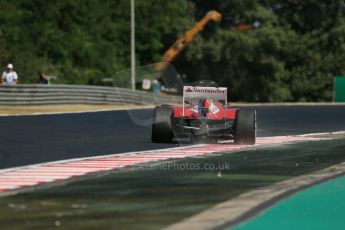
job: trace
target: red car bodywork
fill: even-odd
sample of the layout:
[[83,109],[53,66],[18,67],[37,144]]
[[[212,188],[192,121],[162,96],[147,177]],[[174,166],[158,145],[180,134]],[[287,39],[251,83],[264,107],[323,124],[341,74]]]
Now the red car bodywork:
[[[207,100],[204,104],[204,107],[209,108],[209,112],[207,114],[207,118],[211,120],[223,120],[221,119],[234,120],[236,117],[236,113],[237,109],[234,109],[224,108],[224,105],[220,103],[214,102],[213,103]],[[173,114],[174,118],[178,118],[183,116],[192,119],[196,119],[200,118],[200,113],[195,109],[197,105],[192,105],[188,106],[185,106],[184,113],[183,115],[183,106],[173,106]],[[217,112],[213,112],[210,108],[210,106],[216,107]]]
[[238,109],[230,107],[228,103],[227,93],[228,91],[226,87],[218,87],[213,81],[200,81],[183,87],[183,91],[182,106],[166,105],[159,106],[155,108],[153,116],[152,135],[152,141],[159,143],[170,143],[175,141],[184,140],[191,142],[197,142],[206,140],[210,140],[215,143],[224,140],[234,140],[235,144],[255,144],[256,132],[256,110]]

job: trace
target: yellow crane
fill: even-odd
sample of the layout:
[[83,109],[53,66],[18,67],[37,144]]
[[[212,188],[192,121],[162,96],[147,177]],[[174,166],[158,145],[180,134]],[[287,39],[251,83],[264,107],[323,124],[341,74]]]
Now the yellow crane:
[[182,37],[175,41],[175,42],[164,54],[162,60],[163,61],[157,64],[156,65],[156,70],[158,71],[162,71],[166,68],[169,63],[173,61],[180,52],[192,41],[193,41],[196,35],[203,30],[204,26],[210,21],[212,20],[217,22],[221,22],[222,15],[218,12],[214,10],[213,10],[211,11],[210,11],[199,21],[189,30],[185,32],[185,33]]

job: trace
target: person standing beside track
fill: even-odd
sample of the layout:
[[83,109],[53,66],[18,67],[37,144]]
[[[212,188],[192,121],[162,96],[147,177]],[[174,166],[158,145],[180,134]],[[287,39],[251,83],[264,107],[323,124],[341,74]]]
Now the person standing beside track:
[[13,69],[13,63],[12,65],[11,63],[7,65],[7,67],[6,71],[3,72],[2,77],[2,84],[10,85],[14,85],[17,84],[18,79],[18,75],[17,74]]

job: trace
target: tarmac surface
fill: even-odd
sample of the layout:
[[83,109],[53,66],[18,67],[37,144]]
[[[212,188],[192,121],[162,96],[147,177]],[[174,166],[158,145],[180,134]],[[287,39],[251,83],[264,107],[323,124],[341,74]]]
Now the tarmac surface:
[[[65,159],[120,153],[134,151],[148,150],[173,147],[177,144],[154,144],[150,142],[151,130],[152,109],[139,109],[141,110],[69,114],[24,116],[14,116],[0,117],[0,169]],[[314,105],[312,106],[261,106],[257,107],[258,136],[271,136],[300,134],[316,132],[340,131],[345,129],[345,106],[327,105]]]

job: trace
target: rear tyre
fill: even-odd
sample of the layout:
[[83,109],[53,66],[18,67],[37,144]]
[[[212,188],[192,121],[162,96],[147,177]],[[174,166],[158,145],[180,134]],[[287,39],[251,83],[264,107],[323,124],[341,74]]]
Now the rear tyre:
[[154,109],[153,120],[151,138],[152,142],[157,143],[172,143],[173,139],[172,124],[172,119],[173,111],[171,107],[167,106],[159,106]]
[[236,113],[236,117],[234,131],[235,131],[234,136],[234,140],[235,144],[237,144],[254,145],[256,141],[256,111],[254,110],[238,110]]

